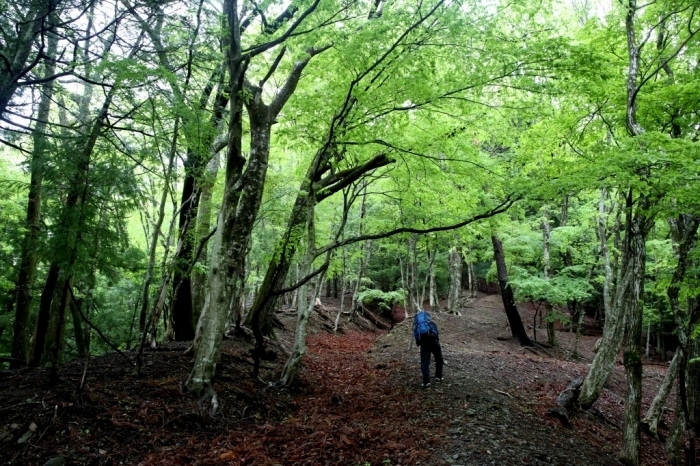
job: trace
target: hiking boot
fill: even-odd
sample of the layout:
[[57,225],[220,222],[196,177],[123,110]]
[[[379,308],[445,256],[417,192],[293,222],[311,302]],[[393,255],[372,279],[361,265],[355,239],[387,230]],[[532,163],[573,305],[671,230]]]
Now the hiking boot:
[[442,382],[443,380],[443,378],[441,377],[435,377],[434,381],[437,382]]
[[425,388],[423,389],[430,387],[431,385],[431,384],[429,381],[428,383],[424,383],[422,384],[422,388]]

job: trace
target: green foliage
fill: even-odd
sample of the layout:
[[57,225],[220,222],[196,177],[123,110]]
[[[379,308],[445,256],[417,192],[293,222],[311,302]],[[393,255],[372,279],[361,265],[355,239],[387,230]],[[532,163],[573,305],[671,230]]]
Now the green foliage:
[[[428,273],[428,252],[435,253],[434,270],[439,294],[446,294],[449,278],[447,251],[459,243],[478,276],[494,279],[490,236],[496,232],[503,241],[516,299],[542,301],[562,307],[574,301],[585,307],[599,307],[604,273],[596,231],[600,188],[606,188],[608,246],[614,256],[620,249],[613,232],[622,191],[653,196],[652,214],[658,219],[647,244],[644,325],[663,331],[674,328],[666,292],[677,263],[666,220],[682,212],[700,214],[695,175],[700,163],[697,122],[700,98],[695,38],[677,55],[670,54],[684,43],[692,9],[675,8],[666,25],[668,36],[657,45],[652,39],[642,51],[647,80],[639,92],[638,117],[647,132],[634,138],[627,136],[625,75],[628,63],[622,8],[616,6],[605,16],[575,10],[560,2],[450,2],[424,4],[399,1],[384,5],[382,14],[368,19],[368,3],[324,1],[284,43],[286,53],[276,62],[282,44],[246,62],[248,82],[267,80],[263,95],[269,103],[310,47],[333,46],[311,60],[295,92],[273,125],[270,160],[262,203],[246,258],[246,292],[253,293],[264,277],[266,265],[283,251],[275,250],[310,159],[321,150],[329,150],[327,179],[355,168],[382,152],[395,162],[360,179],[315,207],[318,246],[360,235],[382,233],[400,227],[423,229],[453,224],[493,208],[509,195],[521,199],[507,214],[454,231],[442,231],[418,237],[416,282],[421,289]],[[78,84],[58,82],[46,136],[48,148],[43,172],[41,240],[36,288],[40,289],[50,263],[70,266],[77,295],[84,298],[93,288],[95,300],[90,318],[119,347],[133,345],[135,316],[161,193],[168,188],[165,220],[157,236],[156,281],[166,274],[174,250],[183,164],[190,170],[192,153],[211,155],[211,139],[227,132],[228,108],[218,128],[212,124],[214,95],[220,84],[209,80],[226,61],[221,45],[220,12],[211,5],[171,4],[157,22],[163,49],[159,54],[151,36],[144,33],[140,50],[129,56],[128,46],[102,35],[89,43],[94,64],[75,64],[80,74],[115,89],[107,127],[99,132],[93,151],[85,155],[89,132],[107,93]],[[7,145],[0,157],[0,326],[10,326],[12,318],[5,310],[14,282],[25,226],[27,174],[22,171],[27,154]],[[372,253],[359,287],[361,301],[386,311],[404,298],[407,234],[368,243]],[[334,252],[327,276],[357,281],[366,251],[359,241]],[[640,37],[655,37],[668,4],[650,2],[639,19]],[[680,295],[684,304],[700,294],[700,252],[694,249]],[[241,39],[244,50],[283,36],[285,29],[267,30],[255,19]],[[551,226],[549,279],[545,279],[542,230],[543,204]],[[2,138],[17,147],[32,147],[26,128],[2,130]],[[0,19],[4,30],[11,30],[22,10],[10,8],[12,2],[0,0],[0,10],[15,12]],[[220,171],[214,195],[213,217],[223,196],[224,169]],[[178,171],[173,180],[164,179],[171,149],[176,154]],[[290,232],[300,245],[296,260],[304,254],[306,230],[303,225]],[[147,18],[158,5],[149,3],[134,8]],[[39,87],[28,88],[22,100],[32,104]],[[110,350],[92,334],[94,352]],[[250,127],[245,122],[243,142],[247,157]],[[279,8],[275,2],[262,2],[260,10]],[[67,206],[79,185],[80,201]],[[0,351],[8,349],[8,331],[4,334]],[[243,90],[236,97],[248,100],[254,96]],[[207,261],[196,266],[198,272],[208,271]],[[96,18],[98,31],[109,18]],[[83,97],[91,97],[83,117]],[[670,58],[659,68],[659,57]],[[34,113],[28,105],[21,115]],[[211,94],[202,93],[213,82]]]
[[402,303],[405,298],[404,290],[385,292],[375,289],[368,289],[358,294],[358,301],[364,305],[378,310],[382,314],[389,315],[393,306]]

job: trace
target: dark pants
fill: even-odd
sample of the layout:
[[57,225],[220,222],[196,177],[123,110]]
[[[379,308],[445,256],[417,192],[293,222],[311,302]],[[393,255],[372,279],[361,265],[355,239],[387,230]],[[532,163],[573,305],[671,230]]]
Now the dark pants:
[[435,373],[435,378],[442,378],[443,366],[443,360],[439,337],[423,337],[420,346],[421,362],[421,368],[423,379],[423,383],[426,384],[430,382],[430,373],[429,371],[431,354],[434,355],[436,368]]

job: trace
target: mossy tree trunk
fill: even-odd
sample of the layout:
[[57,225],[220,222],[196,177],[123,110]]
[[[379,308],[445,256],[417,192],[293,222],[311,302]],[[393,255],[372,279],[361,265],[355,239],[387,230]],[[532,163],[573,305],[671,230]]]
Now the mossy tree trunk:
[[[245,257],[249,246],[252,229],[261,203],[268,166],[271,127],[282,109],[295,90],[304,69],[312,57],[325,49],[309,50],[307,57],[295,63],[285,83],[268,106],[263,100],[263,87],[266,79],[274,73],[285,50],[280,53],[263,81],[255,85],[245,81],[245,67],[247,63],[242,55],[240,37],[241,27],[238,19],[237,0],[227,0],[225,7],[228,23],[229,71],[233,88],[230,93],[231,111],[225,188],[212,254],[208,286],[208,293],[198,327],[198,333],[195,340],[196,355],[193,369],[187,382],[187,388],[194,393],[201,393],[210,386],[220,351],[220,347],[232,302],[242,292]],[[250,126],[250,151],[246,167],[241,147],[242,139],[242,107],[244,103],[248,111]],[[258,327],[254,321],[252,328],[257,341],[263,339]],[[249,96],[243,103],[241,94],[243,90]],[[309,8],[315,9],[317,2]]]

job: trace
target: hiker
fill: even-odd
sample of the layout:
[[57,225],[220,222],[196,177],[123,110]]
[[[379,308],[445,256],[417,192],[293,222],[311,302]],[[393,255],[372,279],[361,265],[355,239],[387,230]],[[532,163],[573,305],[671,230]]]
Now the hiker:
[[420,348],[421,360],[421,368],[423,380],[422,387],[426,388],[430,386],[430,363],[431,353],[435,358],[435,381],[438,382],[442,381],[443,375],[443,362],[442,352],[439,340],[439,333],[436,325],[426,311],[421,309],[414,317],[413,332],[416,343]]

